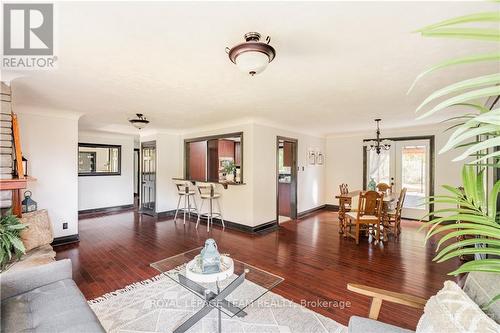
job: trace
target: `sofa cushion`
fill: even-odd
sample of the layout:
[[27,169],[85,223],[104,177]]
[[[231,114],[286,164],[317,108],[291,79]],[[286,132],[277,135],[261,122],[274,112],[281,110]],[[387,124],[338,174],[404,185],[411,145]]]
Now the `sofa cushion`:
[[452,281],[445,281],[444,286],[439,292],[428,300],[425,306],[423,315],[420,319],[417,326],[416,333],[450,332],[471,333],[500,332],[500,327],[480,309],[478,305],[471,299],[467,295],[457,284]]
[[105,332],[97,318],[88,305],[86,301],[73,280],[69,279],[64,279],[3,300],[1,306],[2,313],[1,328],[1,332]]
[[50,244],[53,240],[53,236],[52,227],[48,214],[47,210],[41,210],[24,214],[20,220],[22,224],[26,224],[28,227],[24,229],[20,232],[20,237],[25,247],[27,252],[33,249],[41,246]]
[[348,333],[414,333],[414,331],[409,330],[398,327],[374,320],[355,316],[352,316],[349,321],[348,328]]
[[[468,296],[477,304],[482,308],[494,297],[500,294],[500,276],[498,273],[480,272],[470,272],[468,275],[463,289]],[[487,315],[499,324],[500,324],[500,301],[496,301],[491,306],[484,310]]]
[[28,252],[24,255],[18,260],[13,260],[8,266],[6,272],[10,273],[15,272],[29,268],[33,267],[47,264],[55,261],[56,254],[51,245],[44,245]]

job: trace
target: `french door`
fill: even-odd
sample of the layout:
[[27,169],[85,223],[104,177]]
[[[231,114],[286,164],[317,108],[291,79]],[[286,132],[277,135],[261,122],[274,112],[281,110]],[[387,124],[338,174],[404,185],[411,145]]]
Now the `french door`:
[[391,146],[389,150],[382,150],[379,155],[374,151],[367,151],[367,158],[366,169],[367,183],[372,177],[377,184],[381,182],[393,185],[393,192],[399,193],[403,188],[407,189],[406,197],[404,203],[401,217],[413,219],[419,219],[429,212],[427,205],[424,205],[424,198],[430,195],[431,179],[430,175],[431,169],[430,140],[427,139],[411,140],[399,140],[391,142]]
[[154,215],[155,211],[156,201],[156,142],[146,142],[142,144],[142,156],[141,179],[141,212],[150,215]]

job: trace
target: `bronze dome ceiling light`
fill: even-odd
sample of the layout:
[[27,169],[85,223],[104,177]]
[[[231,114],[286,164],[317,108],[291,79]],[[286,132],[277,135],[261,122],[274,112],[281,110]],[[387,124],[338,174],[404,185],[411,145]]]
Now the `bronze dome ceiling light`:
[[129,122],[135,127],[140,130],[141,129],[143,129],[149,122],[143,114],[138,113],[136,114],[137,118],[135,118],[129,119]]
[[231,48],[226,48],[229,58],[239,69],[253,76],[264,71],[268,64],[275,58],[276,52],[274,48],[269,45],[270,41],[270,37],[268,36],[265,43],[260,41],[261,35],[256,32],[249,32],[244,35],[245,42],[237,45]]

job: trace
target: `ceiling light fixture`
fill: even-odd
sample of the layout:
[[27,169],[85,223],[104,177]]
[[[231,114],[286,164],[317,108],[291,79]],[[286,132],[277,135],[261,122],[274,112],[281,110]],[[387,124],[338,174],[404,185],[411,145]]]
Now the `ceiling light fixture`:
[[266,37],[266,43],[260,41],[261,35],[256,32],[249,32],[244,35],[245,42],[237,45],[231,48],[226,47],[226,53],[228,54],[229,58],[240,70],[253,76],[264,71],[268,64],[275,58],[276,52],[274,48],[269,45],[270,41],[270,36]]
[[149,125],[149,120],[146,119],[143,114],[138,113],[136,114],[137,118],[129,119],[129,122],[135,127],[140,130],[140,129],[144,128],[148,123]]
[[375,150],[377,154],[380,154],[382,149],[387,150],[389,150],[391,146],[388,140],[382,139],[380,137],[381,131],[380,133],[379,124],[381,120],[382,119],[375,119],[376,124],[377,122],[376,138],[375,140],[371,140],[365,143],[364,146],[368,148],[367,149],[368,151],[373,150]]

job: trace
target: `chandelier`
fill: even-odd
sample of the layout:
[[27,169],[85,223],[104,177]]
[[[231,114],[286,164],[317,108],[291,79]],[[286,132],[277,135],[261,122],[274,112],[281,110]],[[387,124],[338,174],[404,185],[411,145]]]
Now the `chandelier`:
[[276,52],[274,48],[269,45],[270,41],[270,37],[266,37],[266,43],[260,41],[261,35],[256,32],[249,32],[244,35],[245,42],[237,45],[231,48],[226,47],[226,53],[228,54],[229,58],[240,70],[253,76],[264,71],[268,64],[275,58]]
[[387,150],[389,150],[391,146],[389,140],[381,139],[380,136],[380,131],[379,124],[381,120],[382,119],[375,119],[375,121],[377,125],[376,135],[376,139],[365,142],[364,146],[365,146],[368,151],[372,150],[376,151],[377,154],[380,154],[382,149]]
[[149,120],[146,119],[143,114],[138,113],[136,114],[137,118],[135,118],[129,119],[129,122],[135,127],[140,130],[140,129],[144,128],[148,123],[149,125]]

